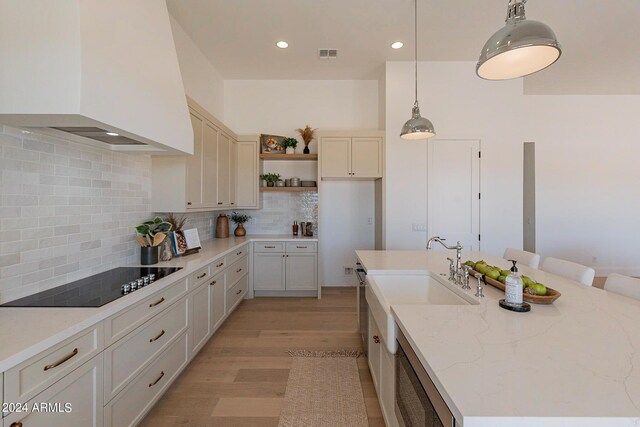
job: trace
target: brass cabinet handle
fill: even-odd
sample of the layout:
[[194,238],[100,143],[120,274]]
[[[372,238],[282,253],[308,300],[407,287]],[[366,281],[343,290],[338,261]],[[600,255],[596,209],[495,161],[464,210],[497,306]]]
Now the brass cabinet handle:
[[218,282],[214,280],[214,282],[213,280],[210,284],[210,286],[216,285],[215,284]]
[[196,277],[198,278],[196,279],[200,279],[203,278],[207,276],[207,273],[205,272],[200,275]]
[[163,296],[161,299],[154,303],[150,304],[149,305],[150,309],[151,308],[160,304],[164,302],[165,300],[165,299]]
[[237,291],[236,294],[237,295],[239,295],[242,291],[242,289],[241,289]]
[[164,371],[161,371],[161,373],[157,379],[154,382],[150,383],[148,387],[151,387],[158,383],[163,377],[165,375]]
[[380,343],[380,338],[376,335],[377,336],[373,336],[373,339],[375,343]]
[[165,333],[165,330],[163,329],[160,334],[155,337],[150,339],[149,342],[151,343],[157,340],[162,337]]
[[221,263],[217,265],[216,264],[216,268],[218,268],[224,265],[224,262]]
[[274,249],[277,247],[273,246],[264,246],[264,248]]
[[242,268],[238,268],[240,269],[236,270],[236,273],[238,273],[242,271]]
[[10,427],[23,427],[23,426],[22,422],[15,422],[11,424]]
[[190,206],[192,205],[192,202],[187,202],[187,205]]
[[218,205],[222,205],[224,203],[222,202],[218,202]]
[[44,367],[44,371],[46,371],[54,368],[64,363],[78,354],[78,352],[79,352],[77,348],[74,348],[74,349],[70,354],[55,362],[53,364],[47,365]]
[[244,252],[240,251],[235,254],[238,256],[242,254]]
[[303,248],[307,248],[307,246],[296,246],[296,248],[303,249]]

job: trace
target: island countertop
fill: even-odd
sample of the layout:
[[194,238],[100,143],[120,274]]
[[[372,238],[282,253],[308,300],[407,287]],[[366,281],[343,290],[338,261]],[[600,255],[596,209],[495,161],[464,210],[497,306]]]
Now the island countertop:
[[[406,337],[459,423],[465,427],[538,426],[640,426],[640,302],[537,270],[521,267],[520,272],[561,292],[562,296],[551,305],[533,305],[530,313],[516,313],[499,308],[497,300],[505,297],[502,292],[487,285],[484,300],[478,305],[445,306],[441,305],[392,305],[391,309],[397,325]],[[357,256],[369,275],[390,274],[428,274],[439,276],[448,272],[447,258],[453,252],[423,251],[358,251]],[[506,268],[509,264],[506,260],[477,252],[463,253],[463,261],[484,259],[490,264]]]

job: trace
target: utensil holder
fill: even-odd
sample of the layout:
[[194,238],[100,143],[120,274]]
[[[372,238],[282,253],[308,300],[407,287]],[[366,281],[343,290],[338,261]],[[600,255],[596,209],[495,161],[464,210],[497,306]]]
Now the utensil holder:
[[141,265],[150,265],[157,264],[159,259],[159,246],[149,246],[147,247],[141,247]]

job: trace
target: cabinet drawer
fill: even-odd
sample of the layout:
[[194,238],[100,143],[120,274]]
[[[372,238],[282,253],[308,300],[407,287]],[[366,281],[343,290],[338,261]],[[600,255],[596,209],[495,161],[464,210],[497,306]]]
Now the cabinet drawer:
[[206,282],[211,275],[210,268],[211,265],[207,265],[207,266],[200,269],[190,275],[190,288],[193,289]]
[[313,253],[317,252],[317,242],[286,242],[286,253],[305,252],[313,252]]
[[105,427],[121,427],[137,425],[164,391],[188,362],[188,351],[186,333],[184,333],[132,381],[127,385],[125,389],[107,404],[104,411]]
[[7,371],[4,376],[5,402],[26,402],[51,385],[102,351],[103,347],[103,332],[102,325],[97,325],[89,330],[77,335]]
[[246,293],[248,289],[248,275],[244,275],[234,286],[227,290],[226,301],[227,299],[227,310],[229,313],[233,310],[235,305],[243,298]]
[[255,242],[254,245],[254,251],[259,253],[280,252],[285,252],[285,246],[284,242]]
[[219,273],[226,268],[229,263],[227,260],[227,256],[226,256],[219,258],[212,262],[210,266],[211,268],[211,275],[214,276]]
[[118,393],[147,365],[149,361],[166,348],[177,336],[186,331],[188,326],[187,307],[187,298],[185,297],[155,318],[149,321],[135,331],[105,350],[105,377],[104,390],[105,402],[109,401]]
[[[103,410],[102,387],[103,362],[102,354],[98,354],[81,366],[74,370],[29,402],[21,402],[29,408],[28,412],[15,412],[7,415],[4,420],[5,426],[22,426],[26,427],[35,426],[58,427],[66,426],[103,427]],[[34,406],[38,407],[45,403],[61,410],[37,411],[32,410]],[[0,426],[3,421],[0,417]]]
[[248,254],[248,245],[246,244],[226,255],[228,264],[233,264],[235,261]]
[[240,259],[230,266],[227,272],[227,289],[235,284],[240,277],[247,274],[248,270],[248,257],[244,256],[246,257]]
[[128,310],[117,314],[109,318],[104,321],[105,333],[105,345],[109,345],[121,338],[152,317],[163,310],[181,297],[187,293],[187,280],[183,279],[161,291],[154,294],[138,303]]

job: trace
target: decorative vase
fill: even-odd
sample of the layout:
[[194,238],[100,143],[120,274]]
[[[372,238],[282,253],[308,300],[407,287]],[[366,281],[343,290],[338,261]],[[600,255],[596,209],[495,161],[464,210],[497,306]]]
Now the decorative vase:
[[267,187],[274,187],[275,185],[276,184],[272,181],[267,181]]
[[215,238],[229,238],[229,223],[228,218],[225,214],[221,214],[217,218],[216,223],[216,227]]
[[173,251],[171,245],[171,241],[169,237],[167,236],[163,241],[161,245],[160,246],[160,260],[163,261],[170,261],[173,257]]
[[240,237],[246,236],[246,230],[243,225],[242,223],[238,223],[234,233],[235,236]]
[[305,146],[304,150],[303,151],[304,154],[310,154],[310,150],[309,150],[308,146]]
[[291,147],[287,147],[285,151],[287,155],[288,154],[295,154],[295,148]]
[[141,265],[152,265],[158,263],[159,253],[159,246],[148,246],[146,247],[141,247]]

